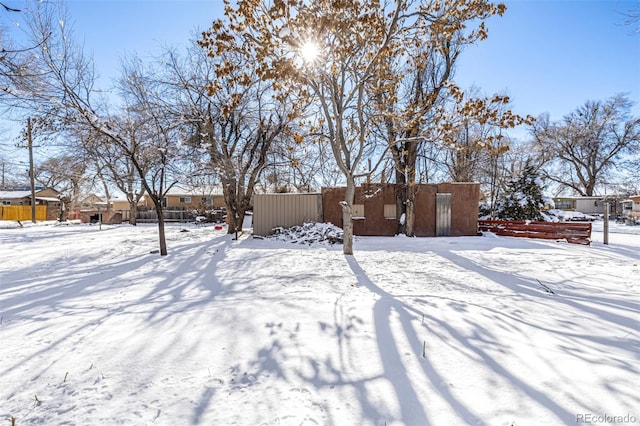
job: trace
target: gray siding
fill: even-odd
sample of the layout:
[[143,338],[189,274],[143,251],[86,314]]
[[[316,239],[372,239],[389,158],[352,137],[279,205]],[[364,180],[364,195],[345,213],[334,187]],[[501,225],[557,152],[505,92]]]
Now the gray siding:
[[307,193],[303,194],[255,194],[253,200],[253,235],[266,236],[276,227],[289,227],[297,225],[301,225],[306,222],[322,222],[322,196],[318,193]]
[[576,198],[575,210],[587,214],[593,214],[604,213],[603,202],[603,198],[583,198],[585,199]]

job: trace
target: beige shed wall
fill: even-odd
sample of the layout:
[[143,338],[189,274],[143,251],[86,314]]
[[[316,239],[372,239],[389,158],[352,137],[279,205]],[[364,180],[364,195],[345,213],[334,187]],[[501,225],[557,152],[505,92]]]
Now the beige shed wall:
[[253,198],[253,235],[266,236],[276,227],[289,227],[297,225],[301,225],[306,222],[322,222],[322,197],[320,193],[297,194],[255,194]]

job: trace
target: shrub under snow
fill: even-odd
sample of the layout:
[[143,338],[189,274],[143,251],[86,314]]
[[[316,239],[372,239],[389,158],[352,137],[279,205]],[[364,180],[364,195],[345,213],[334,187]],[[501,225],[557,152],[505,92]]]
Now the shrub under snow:
[[534,167],[527,163],[520,175],[516,177],[508,184],[503,198],[496,203],[496,218],[504,220],[532,220],[537,221],[544,220],[541,210],[545,207],[546,204],[551,204],[552,200],[544,196],[542,190],[543,183]]
[[338,243],[343,243],[343,230],[340,228],[330,223],[319,223],[309,222],[299,226],[295,226],[288,228],[278,227],[273,229],[271,234],[266,238],[276,239],[276,240],[302,244],[323,243],[335,244]]

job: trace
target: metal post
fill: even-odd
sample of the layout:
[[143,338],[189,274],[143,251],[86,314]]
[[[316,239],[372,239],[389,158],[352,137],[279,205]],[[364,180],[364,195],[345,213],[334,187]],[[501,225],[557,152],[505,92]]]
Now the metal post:
[[610,203],[605,201],[604,206],[604,216],[603,221],[604,219],[603,230],[603,244],[608,245],[609,223],[609,215]]
[[32,223],[36,223],[36,215],[35,184],[34,169],[33,150],[32,131],[32,127],[31,120],[32,119],[28,118],[27,127],[27,133],[29,156],[29,168],[31,191],[31,211]]

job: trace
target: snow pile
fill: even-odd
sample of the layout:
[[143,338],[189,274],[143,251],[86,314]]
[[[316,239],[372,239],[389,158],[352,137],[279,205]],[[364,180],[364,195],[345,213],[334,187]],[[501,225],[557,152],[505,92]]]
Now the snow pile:
[[589,215],[581,212],[573,211],[565,211],[558,209],[552,209],[543,213],[544,218],[545,216],[545,221],[553,222],[564,221],[593,221],[599,218],[597,216]]
[[639,316],[640,296],[640,228],[611,223],[610,245],[602,244],[602,221],[596,221],[591,247],[512,237],[357,237],[353,256],[345,256],[339,246],[307,247],[286,242],[235,237],[193,224],[166,224],[168,256],[150,255],[157,246],[157,225],[37,226],[0,230],[0,425],[263,425],[267,426],[332,425],[479,425],[504,426],[605,424],[605,415],[610,424],[638,424],[640,360]]
[[323,243],[336,244],[343,244],[343,230],[340,228],[330,223],[323,223],[307,222],[300,226],[295,226],[288,228],[278,227],[274,228],[268,238],[294,243],[305,244]]

